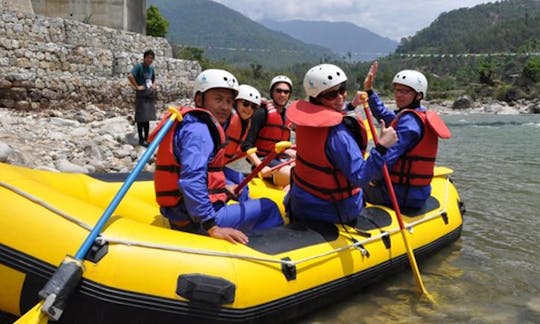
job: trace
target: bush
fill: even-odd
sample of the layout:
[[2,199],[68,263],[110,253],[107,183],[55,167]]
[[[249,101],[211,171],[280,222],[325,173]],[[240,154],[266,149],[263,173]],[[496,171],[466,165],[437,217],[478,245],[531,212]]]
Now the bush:
[[167,33],[169,27],[169,23],[161,14],[156,6],[152,5],[146,10],[146,27],[147,35],[157,37],[164,37]]
[[534,82],[539,82],[540,80],[540,57],[535,56],[528,59],[523,68],[523,76],[533,81]]

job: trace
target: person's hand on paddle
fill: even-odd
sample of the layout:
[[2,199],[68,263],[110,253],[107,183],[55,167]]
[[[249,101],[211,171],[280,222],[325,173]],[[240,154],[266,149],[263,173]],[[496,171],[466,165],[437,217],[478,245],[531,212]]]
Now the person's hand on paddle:
[[364,83],[364,91],[367,91],[372,89],[374,80],[378,70],[378,61],[374,61],[371,66],[365,78]]
[[368,98],[367,92],[363,91],[357,91],[356,95],[355,96],[351,102],[351,104],[355,107],[362,105],[363,105],[367,102],[367,98]]
[[230,184],[225,186],[227,197],[230,200],[234,200],[238,201],[238,198],[243,189],[242,187],[238,193],[237,195],[235,192],[235,190],[238,185],[236,184]]
[[207,231],[210,237],[221,239],[223,239],[233,244],[239,243],[243,244],[247,244],[249,240],[247,236],[242,232],[233,228],[225,227],[220,227],[215,225]]
[[283,152],[291,158],[296,158],[296,150],[294,149],[287,149]]
[[392,126],[386,127],[385,123],[383,119],[379,119],[381,120],[379,122],[381,127],[380,129],[380,133],[379,144],[380,144],[386,148],[390,147],[396,143],[398,139],[397,134],[393,127]]
[[263,167],[259,174],[260,174],[260,177],[265,178],[265,177],[269,177],[271,175],[272,169],[272,168],[268,166],[264,166],[266,167]]

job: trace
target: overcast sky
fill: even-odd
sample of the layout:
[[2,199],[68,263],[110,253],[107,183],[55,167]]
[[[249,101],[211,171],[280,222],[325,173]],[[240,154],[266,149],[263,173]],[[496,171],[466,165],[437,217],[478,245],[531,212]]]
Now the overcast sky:
[[268,19],[281,21],[294,19],[334,21],[348,21],[378,34],[398,41],[403,37],[412,36],[418,31],[428,26],[439,14],[463,7],[472,7],[478,4],[492,2],[494,0],[311,0],[307,1],[267,0],[214,0],[243,14],[253,20]]

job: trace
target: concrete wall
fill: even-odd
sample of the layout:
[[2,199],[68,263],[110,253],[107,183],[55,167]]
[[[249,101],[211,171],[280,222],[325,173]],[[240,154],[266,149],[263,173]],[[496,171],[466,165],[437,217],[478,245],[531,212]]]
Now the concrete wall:
[[146,34],[146,21],[145,17],[146,9],[146,0],[32,0],[33,9],[36,14],[67,19],[71,19],[97,25],[110,27],[116,29]]
[[33,14],[32,4],[30,0],[0,0],[0,8],[3,9],[7,9],[20,12]]

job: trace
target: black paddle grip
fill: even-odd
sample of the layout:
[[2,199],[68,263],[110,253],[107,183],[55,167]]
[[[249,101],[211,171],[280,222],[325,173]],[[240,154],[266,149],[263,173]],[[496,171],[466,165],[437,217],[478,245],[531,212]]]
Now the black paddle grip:
[[82,262],[71,257],[67,256],[60,266],[46,284],[43,289],[40,290],[38,294],[45,301],[42,307],[42,311],[48,314],[49,318],[53,320],[58,320],[63,312],[68,299],[82,278],[83,268]]

